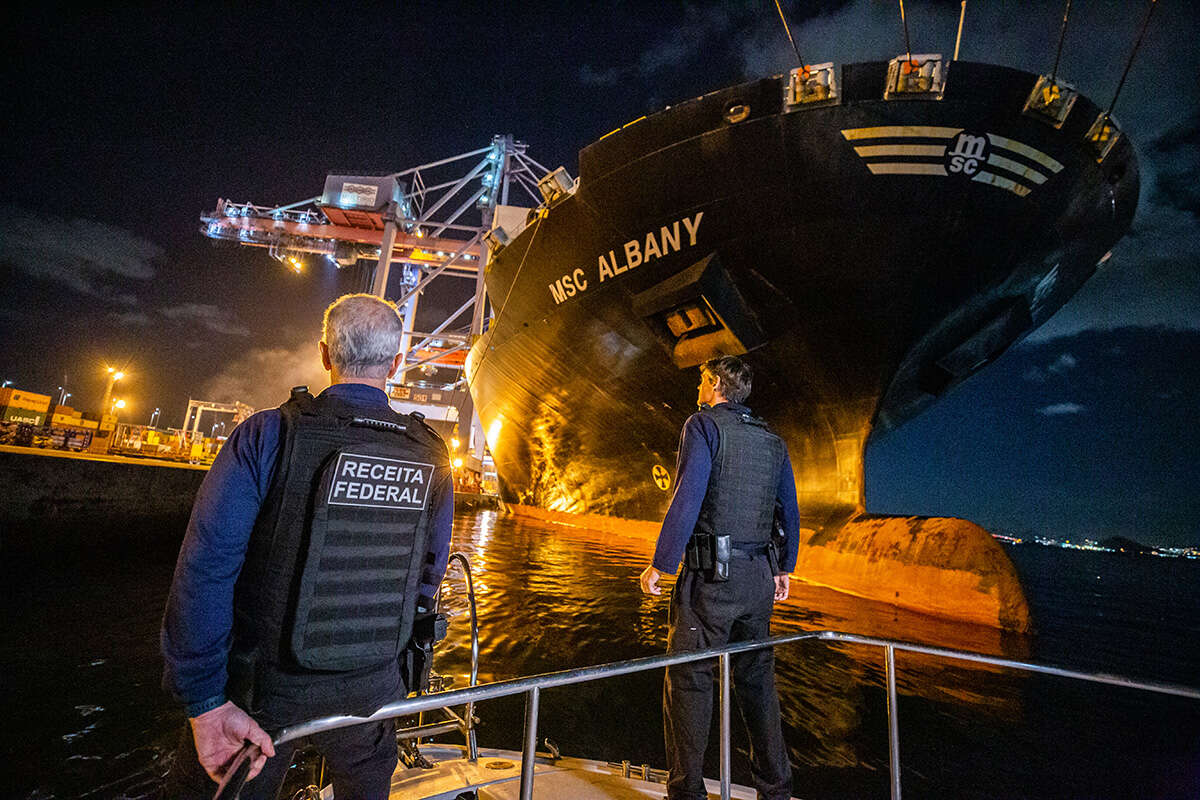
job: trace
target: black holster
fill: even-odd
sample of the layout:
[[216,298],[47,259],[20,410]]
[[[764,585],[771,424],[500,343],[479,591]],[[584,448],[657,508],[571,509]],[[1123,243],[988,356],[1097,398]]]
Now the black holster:
[[429,687],[434,645],[444,639],[447,633],[448,623],[446,615],[441,613],[417,614],[414,619],[411,638],[400,656],[401,674],[408,692],[425,693]]
[[768,541],[767,552],[773,576],[782,574],[786,544],[786,533],[784,527],[781,504],[777,498],[775,505],[775,510],[770,535]]
[[703,572],[710,582],[726,582],[729,577],[729,563],[731,556],[732,541],[730,534],[715,534],[693,533],[685,549],[685,565],[692,570]]

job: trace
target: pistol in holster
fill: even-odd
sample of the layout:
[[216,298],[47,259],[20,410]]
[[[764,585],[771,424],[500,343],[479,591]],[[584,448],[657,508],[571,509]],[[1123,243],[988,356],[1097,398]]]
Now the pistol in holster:
[[786,533],[783,521],[782,506],[780,502],[776,500],[770,536],[768,540],[767,552],[772,574],[777,575],[782,574],[786,544]]
[[411,638],[400,656],[401,673],[409,692],[425,693],[429,687],[434,645],[443,640],[447,636],[448,622],[446,615],[442,613],[426,613],[416,615],[413,624]]
[[690,569],[703,572],[710,582],[723,582],[729,580],[729,563],[731,556],[732,541],[730,534],[693,533],[685,551],[685,564]]

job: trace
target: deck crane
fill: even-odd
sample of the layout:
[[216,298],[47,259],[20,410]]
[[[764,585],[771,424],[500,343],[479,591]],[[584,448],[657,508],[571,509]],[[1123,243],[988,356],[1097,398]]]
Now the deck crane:
[[[306,259],[316,256],[331,268],[351,267],[361,260],[375,260],[369,291],[395,301],[404,319],[401,366],[388,389],[393,406],[402,411],[419,410],[429,419],[449,424],[470,421],[469,450],[477,466],[483,455],[483,436],[462,374],[450,386],[437,387],[407,379],[415,370],[441,368],[462,371],[466,351],[483,329],[487,302],[483,278],[490,249],[484,242],[500,224],[509,229],[522,226],[529,208],[508,205],[514,183],[538,205],[543,201],[537,185],[550,171],[525,154],[527,146],[510,135],[497,136],[485,147],[383,176],[327,175],[323,194],[279,207],[219,199],[215,210],[201,215],[201,233],[211,238],[267,249],[270,256],[300,272]],[[436,279],[474,279],[473,292],[463,291],[466,302],[430,331],[415,330],[416,305],[423,290]],[[403,265],[399,292],[389,286],[392,264]],[[470,324],[454,324],[471,310]]]

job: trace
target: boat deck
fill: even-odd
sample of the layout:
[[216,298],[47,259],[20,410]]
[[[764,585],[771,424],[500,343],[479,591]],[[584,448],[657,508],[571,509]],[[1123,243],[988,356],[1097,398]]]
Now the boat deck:
[[[475,791],[478,800],[517,800],[520,796],[521,753],[512,751],[480,749],[478,761],[471,763],[465,758],[465,748],[441,745],[425,745],[420,753],[436,765],[431,769],[399,767],[392,779],[390,798],[397,800],[455,800],[467,792]],[[661,800],[667,793],[663,783],[624,776],[619,767],[615,768],[604,762],[565,757],[552,760],[539,758],[534,767],[534,794],[539,797],[579,800]],[[755,791],[735,785],[730,796],[742,800],[755,800]],[[710,797],[720,798],[719,786],[713,781],[707,781]]]

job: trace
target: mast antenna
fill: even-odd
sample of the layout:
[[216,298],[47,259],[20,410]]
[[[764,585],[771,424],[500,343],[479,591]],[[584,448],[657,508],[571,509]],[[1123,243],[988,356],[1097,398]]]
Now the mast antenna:
[[775,4],[780,17],[785,29],[787,36],[801,68],[805,67],[805,63],[802,58],[790,30],[790,27],[782,10],[779,0],[775,0]]
[[1055,85],[1057,72],[1060,62],[1065,36],[1071,4],[1071,0],[1066,0],[1062,21],[1056,56],[1053,68],[1051,72],[1050,79],[1051,85]]
[[963,27],[965,18],[966,4],[966,0],[962,0],[960,10],[960,18],[956,38],[953,61],[958,61]]
[[1109,120],[1125,81],[1149,24],[1152,14],[1156,4],[1156,0],[1152,0],[1148,8],[1140,31],[1111,102],[1104,114],[1105,123]]

